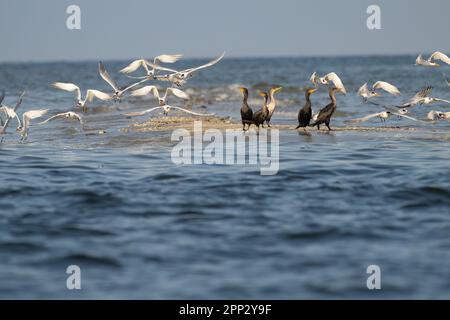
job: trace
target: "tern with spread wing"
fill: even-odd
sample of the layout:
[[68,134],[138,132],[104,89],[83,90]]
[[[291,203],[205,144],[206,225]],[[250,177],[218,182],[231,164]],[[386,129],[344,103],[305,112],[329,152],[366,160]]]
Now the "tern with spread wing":
[[356,123],[365,122],[377,117],[380,118],[383,123],[385,123],[387,119],[394,115],[396,116],[405,118],[414,121],[421,121],[419,120],[414,118],[403,114],[397,113],[390,111],[383,111],[383,112],[371,114],[364,117],[350,120],[349,120],[345,122]]
[[159,91],[156,86],[150,85],[152,86],[146,86],[140,89],[133,91],[131,95],[135,97],[139,97],[149,95],[147,94],[152,94],[154,97],[158,99],[159,106],[164,106],[166,103],[168,96],[171,95],[175,96],[179,98],[187,100],[190,99],[189,95],[188,95],[183,91],[179,89],[175,88],[167,88],[163,97],[160,96]]
[[17,128],[17,131],[21,133],[22,138],[21,139],[22,142],[26,140],[28,137],[29,129],[31,120],[39,118],[45,115],[48,111],[48,109],[42,109],[40,110],[33,110],[23,113],[22,118],[22,125]]
[[133,77],[131,78],[154,80],[157,71],[178,72],[172,69],[166,68],[161,66],[160,63],[174,63],[178,61],[182,58],[181,54],[172,55],[168,55],[164,54],[165,55],[160,55],[154,58],[152,63],[145,59],[141,58],[132,62],[126,67],[119,71],[122,73],[127,74],[134,72],[140,68],[144,68],[146,72],[146,76],[142,77]]
[[123,114],[128,117],[142,116],[151,112],[155,111],[159,109],[163,109],[165,115],[169,115],[168,114],[172,108],[178,110],[194,115],[201,116],[211,116],[211,114],[202,114],[193,112],[184,108],[167,105],[167,99],[169,95],[173,95],[179,98],[187,100],[190,98],[185,92],[179,89],[175,88],[167,88],[163,97],[160,96],[159,91],[156,86],[146,86],[142,88],[132,92],[132,96],[143,96],[151,94],[158,99],[159,106],[140,112]]
[[124,88],[120,88],[115,81],[109,74],[106,69],[103,63],[100,60],[99,65],[99,73],[103,80],[104,80],[113,88],[114,92],[112,96],[112,98],[116,101],[120,101],[123,96],[126,92],[147,81],[147,79],[144,79],[138,82],[132,84]]
[[68,83],[56,82],[51,85],[55,88],[66,91],[71,92],[76,92],[77,96],[77,107],[81,107],[83,110],[83,112],[87,112],[87,105],[93,101],[94,97],[100,99],[98,100],[107,101],[113,97],[105,93],[97,90],[90,89],[86,91],[86,95],[84,101],[82,98],[81,91],[79,87],[72,83]]
[[70,111],[69,112],[61,113],[55,115],[42,122],[39,123],[39,125],[42,125],[55,120],[60,119],[66,119],[79,121],[83,129],[84,123],[83,118],[78,114],[74,112]]
[[424,66],[429,67],[440,67],[440,64],[439,64],[434,61],[438,60],[450,65],[450,58],[445,54],[439,51],[436,51],[430,56],[428,60],[426,60],[421,56],[423,55],[419,55],[416,60],[416,65]]
[[373,90],[369,90],[367,82],[358,89],[357,94],[357,95],[362,97],[364,101],[368,101],[367,100],[378,96],[381,95]]
[[310,81],[316,86],[319,84],[326,85],[330,83],[331,82],[333,83],[335,88],[346,96],[347,92],[344,86],[342,81],[336,73],[334,72],[329,73],[323,77],[319,77],[315,71],[310,78]]
[[412,98],[408,101],[399,107],[400,108],[409,108],[418,105],[426,105],[439,102],[450,104],[450,101],[442,99],[437,98],[429,97],[433,89],[433,87],[429,86],[428,87],[419,92]]
[[181,71],[171,70],[172,74],[163,75],[159,75],[155,76],[156,80],[164,81],[168,81],[175,85],[179,87],[183,86],[189,79],[193,77],[195,73],[203,69],[208,68],[213,66],[222,60],[225,55],[225,51],[221,56],[203,65],[193,68],[186,69]]
[[3,112],[7,117],[8,118],[14,118],[16,119],[18,123],[18,127],[21,127],[21,122],[19,117],[13,108],[3,105],[0,108],[0,112]]

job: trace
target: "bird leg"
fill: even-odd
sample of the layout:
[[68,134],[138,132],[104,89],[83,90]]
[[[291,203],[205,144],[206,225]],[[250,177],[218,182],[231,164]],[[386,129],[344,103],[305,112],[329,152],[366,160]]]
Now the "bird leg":
[[317,127],[318,131],[320,131],[320,124],[318,124]]
[[329,123],[326,123],[326,125],[329,131],[334,131],[334,130],[330,128]]

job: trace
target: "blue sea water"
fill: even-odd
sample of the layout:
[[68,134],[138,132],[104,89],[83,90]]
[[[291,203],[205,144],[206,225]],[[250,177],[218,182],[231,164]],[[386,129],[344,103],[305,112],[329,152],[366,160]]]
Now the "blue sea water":
[[[13,124],[0,147],[0,298],[72,298],[207,299],[233,298],[282,299],[311,298],[327,299],[346,298],[450,298],[450,126],[448,122],[418,123],[392,118],[388,124],[400,130],[315,132],[312,128],[309,135],[286,129],[280,132],[280,170],[276,176],[261,176],[257,167],[209,165],[176,166],[172,162],[170,132],[147,132],[123,131],[133,122],[121,116],[124,111],[141,110],[153,101],[128,98],[119,103],[93,103],[86,117],[86,131],[82,132],[75,123],[62,121],[31,128],[29,140],[21,145]],[[185,89],[193,98],[193,110],[201,112],[207,111],[239,119],[241,96],[237,89],[241,84],[250,88],[252,106],[259,109],[257,91],[273,85],[283,86],[273,123],[296,125],[296,113],[304,102],[304,89],[313,70],[321,74],[333,71],[340,75],[349,92],[347,96],[338,95],[338,111],[332,125],[344,127],[345,120],[381,111],[379,107],[363,104],[354,92],[365,82],[388,81],[398,86],[404,94],[397,98],[385,94],[379,101],[393,105],[405,100],[428,85],[434,86],[433,96],[449,99],[449,90],[442,78],[442,70],[413,67],[414,56],[385,57],[290,58],[268,59],[225,59],[213,68],[201,72],[187,84]],[[96,62],[0,65],[0,89],[6,90],[5,104],[12,105],[22,90],[27,92],[19,112],[49,107],[52,113],[73,109],[73,95],[50,87],[53,81],[74,82],[84,90],[91,88],[107,91],[108,87],[99,76]],[[66,267],[78,264],[82,273],[82,291],[71,291],[66,288]],[[379,265],[382,273],[382,290],[370,292],[366,286],[368,265]],[[107,69],[124,85],[131,81],[117,73],[127,61],[106,62]],[[418,106],[412,113],[422,119],[430,109],[449,111],[446,105]],[[328,104],[327,90],[320,90],[313,98],[313,108],[317,109]],[[186,60],[179,67],[201,64],[203,60]],[[363,125],[373,127],[382,125],[375,120]]]

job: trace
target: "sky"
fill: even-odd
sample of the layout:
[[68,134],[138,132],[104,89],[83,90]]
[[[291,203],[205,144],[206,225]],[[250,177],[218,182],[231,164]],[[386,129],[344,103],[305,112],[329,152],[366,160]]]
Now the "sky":
[[[407,54],[427,53],[438,50],[450,53],[450,41],[447,33],[450,29],[450,0],[347,0],[343,1],[329,0],[302,1],[298,0],[149,0],[0,0],[0,62],[111,60],[151,57],[163,53],[181,53],[188,57],[213,57],[226,50],[228,57],[254,57]],[[81,10],[81,30],[69,30],[66,26],[67,15],[66,10],[69,5],[78,5]],[[367,7],[375,4],[381,8],[381,30],[369,30],[366,23],[368,16]]]

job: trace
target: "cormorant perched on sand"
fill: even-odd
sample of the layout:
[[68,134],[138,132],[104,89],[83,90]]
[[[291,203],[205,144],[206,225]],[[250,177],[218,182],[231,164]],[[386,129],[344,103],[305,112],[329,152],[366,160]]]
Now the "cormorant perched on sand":
[[270,122],[273,114],[275,110],[276,105],[276,101],[274,97],[274,94],[280,91],[281,91],[282,87],[277,87],[279,88],[271,88],[269,91],[269,101],[267,105],[267,106],[269,113],[266,120],[268,126],[270,127]]
[[331,103],[329,104],[319,112],[317,119],[314,123],[310,125],[312,127],[317,126],[318,130],[320,130],[320,125],[324,123],[331,132],[333,130],[329,127],[331,118],[335,111],[337,106],[336,102],[335,92],[341,90],[335,87],[334,88],[330,88],[329,92],[330,100],[331,98]]
[[310,98],[311,94],[312,94],[317,91],[317,88],[310,88],[306,90],[305,96],[306,102],[304,107],[300,110],[298,114],[298,118],[299,124],[296,129],[303,128],[306,130],[306,127],[309,126],[312,116],[312,111]]
[[[243,94],[244,95],[243,100],[243,104],[241,110],[240,110],[243,127],[243,131],[247,131],[250,127],[253,122],[253,112],[251,108],[249,106],[247,100],[248,102],[248,97],[249,93],[247,88],[243,87],[239,88],[239,89]],[[246,124],[248,125],[247,130],[246,128]]]
[[265,92],[261,92],[258,94],[264,98],[264,101],[262,109],[253,114],[253,124],[257,126],[259,131],[259,127],[262,125],[264,128],[264,123],[266,120],[269,114],[269,111],[267,105],[269,95]]

